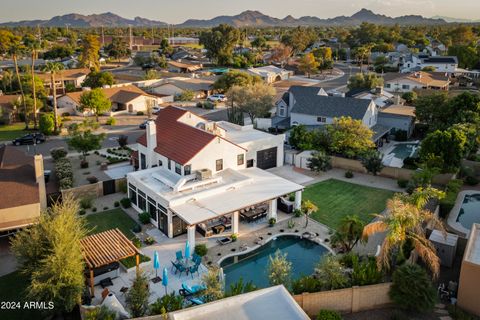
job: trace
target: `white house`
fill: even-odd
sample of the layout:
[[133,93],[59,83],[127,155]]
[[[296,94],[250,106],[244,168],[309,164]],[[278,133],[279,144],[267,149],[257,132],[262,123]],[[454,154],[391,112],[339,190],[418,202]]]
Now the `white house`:
[[292,86],[277,104],[277,117],[286,119],[289,118],[289,125],[292,126],[301,124],[309,126],[319,126],[333,123],[334,119],[345,116],[362,121],[365,126],[371,128],[376,125],[378,112],[375,104],[372,100],[329,96],[326,93],[322,88],[309,86]]
[[270,66],[266,66],[254,68],[249,68],[248,71],[250,74],[255,75],[260,77],[267,83],[272,83],[283,80],[287,80],[292,74],[292,72],[272,65],[268,65]]
[[415,90],[425,89],[440,90],[448,90],[450,83],[450,78],[443,73],[433,72],[427,72],[419,71],[414,73],[403,74],[393,73],[384,75],[384,87],[385,91],[392,92],[409,92]]
[[225,232],[238,233],[239,217],[254,213],[261,216],[277,217],[277,198],[296,192],[296,207],[300,207],[302,186],[281,178],[261,169],[283,165],[283,136],[273,137],[266,133],[259,133],[251,127],[245,128],[221,122],[210,122],[188,111],[174,107],[167,107],[159,112],[157,119],[148,123],[146,133],[138,139],[138,151],[134,156],[140,170],[127,174],[128,192],[134,208],[140,212],[150,212],[152,223],[168,236],[173,237],[187,232],[190,243],[194,246],[196,230],[204,236]]
[[[112,104],[111,111],[107,113],[111,115],[126,113],[134,114],[138,112],[146,112],[148,107],[153,107],[158,106],[158,101],[160,98],[147,93],[133,85],[119,87],[105,88],[101,89],[110,100]],[[57,101],[58,107],[60,114],[62,113],[79,114],[86,115],[90,114],[89,111],[79,112],[80,102],[80,97],[86,91],[81,91],[79,92],[74,92],[68,93],[61,97]]]
[[449,73],[450,74],[454,73],[458,67],[458,60],[456,56],[431,56],[428,54],[420,53],[422,54],[412,54],[404,63],[401,67],[400,71],[403,73],[413,72],[416,71],[420,71],[425,68],[432,67],[435,69],[435,72]]
[[[67,86],[71,86],[74,88],[81,88],[82,83],[90,72],[89,68],[81,68],[77,69],[68,69],[59,71],[55,76],[55,85],[58,93],[65,94]],[[41,79],[42,79],[44,84],[47,89],[48,93],[51,88],[51,74],[46,72],[35,74]]]

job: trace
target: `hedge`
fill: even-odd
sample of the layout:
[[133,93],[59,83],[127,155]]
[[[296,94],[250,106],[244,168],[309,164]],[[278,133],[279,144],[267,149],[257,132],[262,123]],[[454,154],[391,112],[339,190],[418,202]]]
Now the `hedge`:
[[455,204],[458,194],[460,191],[463,184],[463,181],[459,179],[455,179],[450,181],[449,181],[446,187],[446,195],[444,199],[440,200],[440,215],[442,218],[446,218],[449,213],[453,208]]

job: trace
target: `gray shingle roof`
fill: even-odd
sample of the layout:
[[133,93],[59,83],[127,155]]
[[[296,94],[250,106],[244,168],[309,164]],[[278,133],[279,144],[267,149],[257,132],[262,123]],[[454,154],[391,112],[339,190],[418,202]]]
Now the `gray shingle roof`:
[[292,86],[289,91],[294,96],[295,102],[291,111],[293,113],[304,114],[309,115],[331,117],[337,117],[348,116],[354,119],[363,119],[364,116],[372,100],[364,99],[349,98],[329,96],[321,96],[316,93],[321,89],[317,87],[297,86]]

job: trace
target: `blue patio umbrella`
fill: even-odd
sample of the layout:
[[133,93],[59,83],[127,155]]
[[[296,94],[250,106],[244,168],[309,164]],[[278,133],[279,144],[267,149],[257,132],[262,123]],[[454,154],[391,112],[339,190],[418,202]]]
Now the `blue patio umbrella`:
[[188,259],[190,258],[190,245],[188,240],[187,239],[185,246],[185,258]]
[[160,266],[159,260],[158,253],[156,250],[154,253],[153,262],[153,266],[156,272],[156,277],[158,277],[158,276],[157,272],[160,267]]
[[168,278],[168,271],[166,267],[163,270],[162,284],[165,288],[165,293],[167,294]]

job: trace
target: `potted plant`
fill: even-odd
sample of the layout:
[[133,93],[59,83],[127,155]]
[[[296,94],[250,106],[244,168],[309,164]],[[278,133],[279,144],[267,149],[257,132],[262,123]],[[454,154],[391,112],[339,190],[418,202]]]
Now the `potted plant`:
[[270,227],[273,227],[276,223],[276,219],[272,217],[272,218],[269,219],[269,223]]
[[234,235],[233,233],[230,237],[232,241],[233,242],[237,241],[238,237],[238,235],[234,233]]

